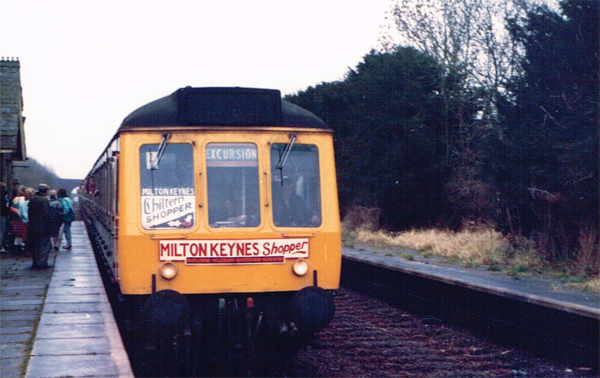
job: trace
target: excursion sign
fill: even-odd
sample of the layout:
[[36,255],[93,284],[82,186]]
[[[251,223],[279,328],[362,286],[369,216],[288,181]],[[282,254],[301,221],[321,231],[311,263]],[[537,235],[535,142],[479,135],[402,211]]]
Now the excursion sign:
[[231,265],[244,264],[265,264],[284,263],[286,259],[309,258],[309,238],[297,238],[295,239],[256,239],[234,240],[187,240],[183,241],[163,240],[159,241],[159,255],[160,261],[183,261],[188,265],[220,265],[227,264]]
[[215,144],[217,143],[208,145],[206,152],[206,158],[208,162],[213,161],[257,161],[258,158],[256,146],[251,144]]

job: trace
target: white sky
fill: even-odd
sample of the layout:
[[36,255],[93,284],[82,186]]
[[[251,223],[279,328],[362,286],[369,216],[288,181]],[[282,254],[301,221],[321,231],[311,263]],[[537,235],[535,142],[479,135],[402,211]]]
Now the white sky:
[[390,0],[281,0],[277,1],[233,0],[99,0],[0,0],[0,56],[20,58],[27,154],[54,170],[60,178],[83,178],[116,131],[124,117],[139,107],[185,86],[242,86],[280,89],[283,94],[292,94],[323,82],[341,80],[350,68],[354,68],[377,43]]

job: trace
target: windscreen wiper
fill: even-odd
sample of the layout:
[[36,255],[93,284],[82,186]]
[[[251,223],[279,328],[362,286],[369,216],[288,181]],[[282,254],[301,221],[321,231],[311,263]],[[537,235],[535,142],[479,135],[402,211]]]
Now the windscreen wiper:
[[166,148],[167,143],[166,143],[169,138],[170,140],[171,134],[164,134],[162,138],[162,140],[158,148],[156,162],[157,163],[151,168],[155,170],[158,169],[159,164]]
[[286,161],[288,157],[292,147],[295,142],[296,138],[297,138],[295,134],[290,134],[289,137],[290,137],[290,141],[289,141],[280,157],[279,161],[276,166],[276,169],[280,170],[281,180],[281,185],[283,185],[283,168]]

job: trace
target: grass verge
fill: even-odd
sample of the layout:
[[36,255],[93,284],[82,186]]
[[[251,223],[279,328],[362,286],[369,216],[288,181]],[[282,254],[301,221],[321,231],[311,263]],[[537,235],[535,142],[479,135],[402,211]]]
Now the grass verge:
[[[485,265],[489,271],[499,271],[503,270],[506,275],[516,277],[520,275],[541,274],[558,277],[568,286],[579,287],[583,290],[600,292],[600,277],[592,274],[583,274],[581,269],[576,269],[581,262],[576,261],[570,266],[563,263],[559,265],[549,263],[536,248],[535,244],[532,240],[522,237],[510,241],[501,233],[491,228],[481,228],[456,232],[436,229],[416,230],[394,233],[362,227],[354,228],[345,226],[343,240],[345,246],[353,248],[358,244],[364,244],[376,247],[390,247],[413,250],[423,257],[445,257],[448,262],[457,262],[467,269]],[[404,257],[403,252],[397,256]]]

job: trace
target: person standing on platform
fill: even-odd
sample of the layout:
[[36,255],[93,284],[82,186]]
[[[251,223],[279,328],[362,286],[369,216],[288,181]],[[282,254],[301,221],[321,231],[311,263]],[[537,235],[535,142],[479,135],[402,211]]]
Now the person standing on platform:
[[21,207],[26,200],[25,195],[25,186],[18,188],[18,194],[13,198],[10,210],[12,211],[11,220],[11,228],[14,236],[14,240],[13,251],[19,253],[24,252],[25,228],[24,224],[22,220],[18,215]]
[[63,221],[63,206],[61,201],[57,197],[57,190],[49,190],[48,194],[49,198],[50,211],[51,227],[51,234],[53,249],[58,250],[60,246],[60,241],[58,238],[60,229],[62,225]]
[[27,232],[29,224],[28,211],[28,206],[29,202],[33,197],[35,193],[34,189],[29,187],[25,189],[25,200],[19,208],[18,216],[22,220],[24,228],[23,236],[23,240],[25,244],[25,252],[26,256],[30,256],[31,252],[30,244],[27,239]]
[[64,220],[62,231],[59,235],[58,241],[60,245],[62,238],[62,232],[64,232],[66,239],[67,244],[63,248],[69,251],[72,247],[71,224],[75,219],[75,216],[73,207],[72,202],[64,188],[60,188],[58,192],[58,197],[61,202],[63,206],[63,222]]
[[42,269],[49,268],[48,261],[49,255],[51,251],[51,242],[50,240],[51,230],[50,207],[48,199],[46,197],[49,187],[45,184],[40,184],[37,192],[29,202],[28,207],[29,226],[28,229],[28,238],[30,243],[33,262],[32,269]]

